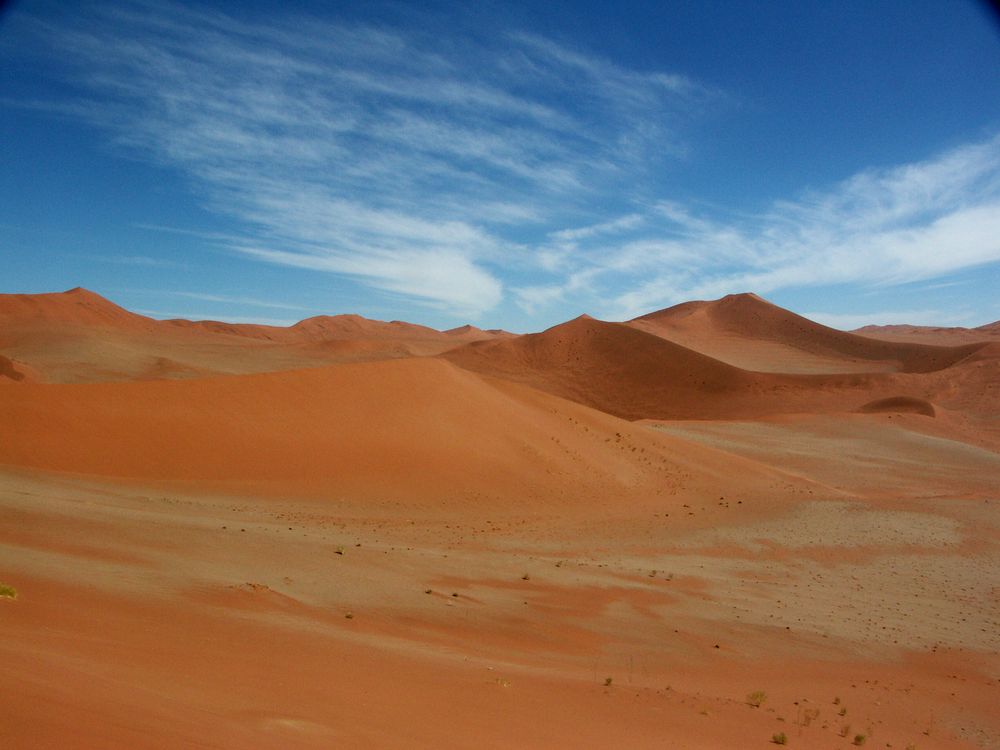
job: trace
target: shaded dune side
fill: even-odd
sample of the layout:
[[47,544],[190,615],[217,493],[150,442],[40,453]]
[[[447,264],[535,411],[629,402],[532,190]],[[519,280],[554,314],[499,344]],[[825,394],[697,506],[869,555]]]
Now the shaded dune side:
[[[733,470],[731,457],[702,449],[537,391],[510,384],[494,387],[479,377],[438,359],[408,359],[284,372],[190,380],[60,385],[30,384],[0,389],[0,419],[7,436],[0,444],[0,464],[133,480],[191,483],[227,491],[337,498],[341,492],[374,499],[396,498],[438,506],[447,502],[543,502],[604,503],[625,491],[651,497],[679,484],[675,468],[684,463],[685,482],[703,476],[707,486],[726,476],[755,474],[748,461]],[[691,461],[708,468],[692,469]]]
[[0,382],[5,381],[21,382],[25,380],[26,376],[9,358],[0,355]]
[[685,303],[636,318],[629,324],[647,331],[697,348],[697,340],[725,336],[732,341],[733,355],[739,358],[739,348],[752,347],[755,340],[773,342],[813,355],[856,362],[889,363],[893,370],[909,373],[925,373],[944,369],[973,354],[982,344],[966,344],[959,346],[943,346],[895,341],[884,341],[827,327],[771,303],[753,294],[735,294],[710,302],[699,301]]
[[[962,371],[966,383],[956,387],[952,375],[961,365],[943,372],[926,374],[864,373],[801,375],[750,372],[724,363],[657,336],[620,323],[609,323],[583,317],[543,332],[512,339],[469,344],[441,356],[469,370],[525,384],[626,419],[739,419],[791,413],[849,412],[872,400],[900,396],[930,400],[941,394],[953,400],[967,390],[980,388],[980,381],[989,375]],[[994,358],[982,364],[996,363]]]
[[932,417],[936,417],[936,410],[933,404],[926,400],[907,396],[896,396],[876,400],[865,404],[858,410],[864,413],[912,413]]
[[469,370],[522,383],[627,419],[685,417],[703,417],[731,413],[735,401],[763,388],[762,376],[735,368],[676,344],[618,323],[608,323],[583,316],[540,333],[521,336],[515,339],[473,343],[447,353],[443,357]]

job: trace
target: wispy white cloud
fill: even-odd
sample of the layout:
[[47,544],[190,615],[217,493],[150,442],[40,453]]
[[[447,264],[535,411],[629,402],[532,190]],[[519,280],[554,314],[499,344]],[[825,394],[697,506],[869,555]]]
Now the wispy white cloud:
[[[786,288],[849,284],[872,288],[931,280],[983,264],[1000,261],[1000,136],[967,145],[918,163],[863,172],[825,190],[809,192],[798,199],[779,202],[762,214],[724,217],[699,215],[677,203],[657,202],[635,226],[614,227],[618,231],[593,237],[584,232],[562,260],[570,272],[546,285],[546,300],[559,300],[575,286],[574,275],[589,267],[596,311],[610,318],[626,318],[687,299],[712,298],[735,291],[755,291],[764,294]],[[535,306],[542,297],[535,293],[518,297],[526,308]]]
[[[515,300],[523,309],[530,313],[534,313],[548,306],[558,302],[565,302],[574,297],[586,298],[592,296],[595,291],[593,281],[600,273],[599,269],[589,268],[572,273],[564,282],[546,285],[525,286],[514,289]],[[578,312],[585,312],[582,308]]]
[[231,220],[232,232],[197,234],[245,259],[336,274],[371,288],[465,317],[475,317],[508,299],[535,314],[569,304],[607,318],[626,318],[687,299],[751,290],[765,294],[786,288],[844,284],[873,287],[932,281],[1000,258],[1000,136],[908,164],[862,171],[837,185],[820,186],[752,215],[677,199],[668,189],[670,160],[688,156],[680,127],[726,96],[674,71],[637,70],[537,35],[516,32],[465,38],[446,29],[433,37],[413,29],[279,16],[262,25],[193,6],[137,0],[80,13],[56,28],[38,20],[33,26],[70,65],[79,98],[14,103],[90,121],[106,129],[120,149],[178,171],[208,209]]
[[634,228],[643,222],[643,217],[639,214],[633,213],[628,215],[584,227],[559,230],[551,233],[549,237],[558,242],[572,242],[604,234],[613,234]]
[[268,262],[302,268],[351,275],[365,280],[373,287],[387,291],[423,299],[433,305],[447,305],[447,309],[473,316],[480,309],[493,307],[500,299],[500,282],[462,255],[445,251],[422,250],[410,252],[399,250],[382,253],[368,251],[364,255],[349,253],[335,254],[321,250],[317,252],[289,252],[245,245],[237,248],[249,256]]
[[266,26],[186,5],[133,2],[101,7],[67,27],[35,26],[59,50],[72,50],[76,82],[85,94],[78,102],[51,102],[61,113],[86,118],[107,129],[121,148],[183,172],[211,210],[236,218],[246,230],[240,239],[221,238],[223,243],[252,259],[346,275],[370,286],[465,315],[481,314],[502,300],[504,265],[523,261],[527,247],[514,225],[543,227],[589,203],[601,204],[603,186],[610,180],[631,179],[657,155],[679,149],[672,126],[688,103],[708,94],[697,83],[673,72],[637,72],[537,36],[513,34],[491,40],[430,39],[408,29],[375,27],[307,18],[276,17]]
[[122,265],[152,268],[171,268],[178,269],[187,267],[185,264],[167,259],[140,255],[100,255],[98,256],[89,256],[94,260]]
[[216,242],[222,244],[230,243],[239,240],[240,236],[232,233],[216,232],[200,230],[183,227],[168,226],[156,224],[144,223],[136,223],[132,225],[137,228],[149,231],[195,237]]
[[268,300],[262,300],[249,297],[224,295],[182,291],[174,291],[165,292],[172,296],[217,303],[273,309],[302,311],[311,312],[312,308],[282,303],[278,303]]

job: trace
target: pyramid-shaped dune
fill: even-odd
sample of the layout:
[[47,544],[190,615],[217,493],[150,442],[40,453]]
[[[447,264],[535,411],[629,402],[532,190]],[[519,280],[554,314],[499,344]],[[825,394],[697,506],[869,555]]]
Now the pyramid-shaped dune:
[[694,347],[723,361],[751,370],[792,373],[906,372],[928,372],[945,368],[969,355],[977,345],[940,347],[902,342],[887,342],[829,328],[777,306],[756,295],[747,293],[730,295],[715,301],[685,303],[633,319],[627,324],[681,344]]

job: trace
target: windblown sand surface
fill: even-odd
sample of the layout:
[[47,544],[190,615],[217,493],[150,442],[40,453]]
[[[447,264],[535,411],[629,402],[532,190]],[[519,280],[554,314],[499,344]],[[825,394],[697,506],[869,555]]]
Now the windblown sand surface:
[[[337,315],[283,329],[149,321],[86,292],[0,298],[0,581],[18,594],[0,598],[3,748],[327,748],[331,747],[766,748],[778,732],[795,748],[847,748],[862,734],[867,748],[1000,748],[1000,483],[998,361],[982,344],[919,347],[824,333],[755,297],[739,296],[687,310],[717,321],[685,339],[635,325],[581,319],[530,337],[466,329],[446,333]],[[150,359],[183,364],[149,370]],[[763,304],[770,323],[753,323]]]

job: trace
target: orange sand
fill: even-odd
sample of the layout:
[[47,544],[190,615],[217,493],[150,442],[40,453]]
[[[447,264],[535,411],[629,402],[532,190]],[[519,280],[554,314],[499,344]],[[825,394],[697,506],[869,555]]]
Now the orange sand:
[[[0,295],[0,583],[16,588],[17,598],[0,597],[3,748],[162,748],[495,747],[766,748],[780,731],[794,748],[847,748],[860,733],[867,747],[1000,748],[1000,386],[995,345],[919,346],[830,331],[750,295],[674,308],[621,325],[582,318],[529,337],[468,328],[447,332],[344,316],[311,319],[289,329],[149,320],[80,289],[62,295]],[[747,704],[754,691],[767,693],[759,708]]]

